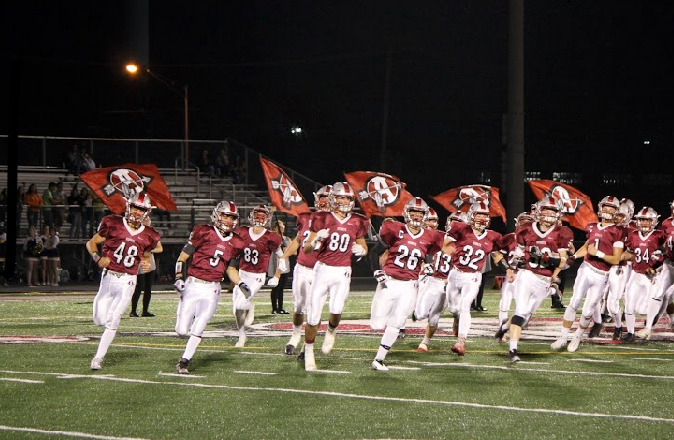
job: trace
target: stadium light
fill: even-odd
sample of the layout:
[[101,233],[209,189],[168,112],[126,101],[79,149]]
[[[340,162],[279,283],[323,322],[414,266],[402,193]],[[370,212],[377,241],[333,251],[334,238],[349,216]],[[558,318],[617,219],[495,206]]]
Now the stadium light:
[[[143,67],[142,70],[151,77],[165,85],[169,89],[183,98],[184,120],[184,147],[183,168],[187,168],[189,165],[189,100],[188,85],[186,84],[181,87],[176,86],[176,81],[169,79],[158,74],[153,71],[148,67]],[[125,69],[129,75],[136,75],[141,69],[136,63],[130,63],[125,66]]]

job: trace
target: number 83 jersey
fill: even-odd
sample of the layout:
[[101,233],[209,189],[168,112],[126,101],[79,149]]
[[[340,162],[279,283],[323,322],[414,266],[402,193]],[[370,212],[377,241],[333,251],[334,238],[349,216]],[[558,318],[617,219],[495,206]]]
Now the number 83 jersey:
[[386,221],[380,228],[380,239],[388,248],[389,252],[383,269],[386,274],[397,280],[416,280],[419,276],[421,265],[427,255],[433,255],[442,249],[444,241],[444,234],[440,231],[422,228],[418,234],[413,234],[404,223],[393,221]]
[[144,253],[155,248],[160,239],[159,233],[154,228],[142,225],[137,229],[131,228],[123,217],[118,215],[109,215],[102,218],[97,233],[106,239],[102,251],[102,255],[108,257],[111,261],[107,268],[112,271],[134,275],[138,274],[138,267],[142,258]]

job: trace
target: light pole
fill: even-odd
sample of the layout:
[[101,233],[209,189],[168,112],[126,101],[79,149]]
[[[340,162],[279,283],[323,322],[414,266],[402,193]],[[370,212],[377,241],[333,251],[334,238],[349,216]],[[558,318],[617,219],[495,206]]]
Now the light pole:
[[[187,168],[189,165],[189,94],[188,85],[186,84],[181,88],[176,87],[176,82],[167,78],[157,74],[148,67],[144,67],[143,70],[151,77],[164,84],[169,89],[183,98],[184,122],[184,145],[183,168]],[[139,72],[139,66],[131,63],[125,66],[126,71],[133,76]]]

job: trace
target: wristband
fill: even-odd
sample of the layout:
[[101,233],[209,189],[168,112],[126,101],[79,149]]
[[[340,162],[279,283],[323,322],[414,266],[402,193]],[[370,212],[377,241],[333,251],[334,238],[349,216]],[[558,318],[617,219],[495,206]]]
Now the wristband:
[[183,275],[182,273],[183,267],[183,262],[181,261],[177,261],[175,267],[175,275],[176,279],[181,279]]
[[98,252],[94,252],[91,256],[92,256],[93,261],[97,263],[101,258]]
[[605,257],[605,253],[601,251],[597,251],[596,253],[596,257],[602,259]]

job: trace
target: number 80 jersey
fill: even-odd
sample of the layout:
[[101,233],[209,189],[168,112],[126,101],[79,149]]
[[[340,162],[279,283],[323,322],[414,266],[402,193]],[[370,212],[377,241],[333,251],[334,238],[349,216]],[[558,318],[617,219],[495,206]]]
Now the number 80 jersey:
[[338,267],[342,267],[351,266],[352,246],[358,238],[362,238],[367,234],[369,226],[368,220],[363,216],[357,213],[351,213],[342,219],[339,218],[331,212],[315,212],[311,218],[310,231],[315,232],[326,228],[329,230],[328,237],[322,242],[320,247],[317,251],[317,260],[329,266]]
[[414,235],[403,222],[387,221],[380,227],[380,240],[390,249],[383,269],[386,274],[397,280],[414,280],[418,278],[420,269],[425,257],[437,253],[442,249],[444,241],[444,234],[440,231],[422,228],[418,234]]
[[103,246],[102,255],[108,257],[111,261],[107,268],[112,271],[134,275],[138,274],[138,267],[145,252],[150,251],[156,247],[160,239],[159,233],[154,228],[142,225],[137,229],[131,229],[123,217],[118,215],[109,215],[102,218],[97,234],[106,239]]

